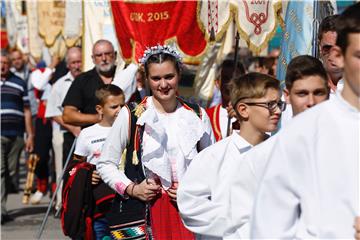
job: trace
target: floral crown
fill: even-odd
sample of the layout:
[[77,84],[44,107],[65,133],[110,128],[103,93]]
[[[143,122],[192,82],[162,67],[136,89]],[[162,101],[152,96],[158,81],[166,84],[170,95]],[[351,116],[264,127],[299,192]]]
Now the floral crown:
[[157,54],[161,53],[165,53],[173,56],[174,58],[175,56],[176,61],[181,63],[182,62],[182,58],[179,52],[174,48],[168,45],[156,45],[158,46],[147,47],[147,48],[144,52],[143,57],[139,59],[139,62],[144,65],[151,56]]

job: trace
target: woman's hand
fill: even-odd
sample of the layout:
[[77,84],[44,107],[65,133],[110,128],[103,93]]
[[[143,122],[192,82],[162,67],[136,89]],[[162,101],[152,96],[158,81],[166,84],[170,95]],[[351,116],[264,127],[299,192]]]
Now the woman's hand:
[[171,200],[172,201],[176,202],[177,200],[177,191],[178,185],[177,183],[173,183],[173,185],[166,191]]
[[126,192],[129,196],[140,199],[140,200],[145,201],[152,201],[161,190],[161,186],[156,183],[153,179],[145,179],[139,184],[131,184],[126,188]]
[[172,201],[176,202],[177,200],[177,189],[171,188],[170,188],[166,191],[171,200]]

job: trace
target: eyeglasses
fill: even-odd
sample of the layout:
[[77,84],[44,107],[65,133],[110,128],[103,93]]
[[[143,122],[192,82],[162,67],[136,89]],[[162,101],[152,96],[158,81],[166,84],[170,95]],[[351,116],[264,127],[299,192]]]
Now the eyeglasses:
[[285,102],[280,100],[281,101],[277,101],[261,102],[242,102],[250,106],[257,106],[267,108],[269,111],[274,112],[278,106],[281,112],[285,111],[286,107],[286,103]]
[[96,58],[100,58],[104,55],[106,57],[112,57],[114,54],[114,52],[110,51],[112,52],[97,53],[94,54],[95,59]]

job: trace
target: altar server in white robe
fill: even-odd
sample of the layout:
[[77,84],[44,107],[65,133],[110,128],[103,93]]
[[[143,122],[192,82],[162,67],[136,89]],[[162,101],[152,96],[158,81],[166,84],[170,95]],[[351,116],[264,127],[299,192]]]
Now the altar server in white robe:
[[[229,221],[230,221],[229,229],[226,234],[232,238],[241,239],[250,237],[250,220],[257,187],[261,178],[262,174],[274,145],[277,135],[275,135],[262,143],[257,145],[245,154],[239,157],[232,167],[230,189]],[[318,59],[308,55],[302,55],[296,57],[290,61],[286,71],[284,95],[288,106],[291,106],[292,112],[294,116],[328,99],[329,97],[329,88],[327,84],[327,74],[322,63]]]
[[251,238],[320,238],[353,238],[355,233],[353,226],[355,217],[359,212],[359,152],[360,88],[360,3],[356,3],[344,11],[339,19],[337,44],[331,49],[336,55],[344,70],[344,89],[332,99],[316,106],[293,119],[289,126],[279,134],[259,188],[256,198],[251,226]]
[[205,149],[196,156],[193,160],[179,185],[178,194],[178,205],[182,219],[188,229],[197,234],[197,239],[221,239],[228,221],[226,211],[229,204],[228,192],[230,179],[229,180],[228,175],[238,156],[248,150],[253,146],[265,140],[269,136],[265,133],[275,131],[281,115],[286,103],[280,100],[281,92],[278,80],[268,75],[257,73],[250,73],[233,79],[230,85],[230,94],[231,102],[236,112],[240,126],[241,132],[235,131],[228,137]]

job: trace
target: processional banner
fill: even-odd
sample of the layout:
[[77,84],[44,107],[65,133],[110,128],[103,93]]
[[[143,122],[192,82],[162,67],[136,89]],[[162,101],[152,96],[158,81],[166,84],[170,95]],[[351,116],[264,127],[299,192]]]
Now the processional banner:
[[127,61],[138,61],[147,47],[153,46],[159,44],[167,44],[176,43],[179,49],[189,61],[196,61],[205,51],[207,44],[204,33],[198,23],[197,18],[197,5],[200,3],[196,1],[154,1],[150,2],[140,1],[111,1],[111,5],[117,37],[120,44],[123,58]]
[[281,82],[281,87],[284,88],[285,86],[285,77],[287,66],[291,59],[299,55],[305,55],[303,54],[312,55],[312,43],[313,35],[312,37],[313,21],[313,5],[314,1],[306,0],[308,1],[290,1],[287,6],[287,9],[285,19],[285,29],[282,40],[281,45],[281,51],[278,62],[277,71],[277,77]]
[[[110,41],[114,45],[115,51],[119,52],[119,46],[115,31],[110,8],[110,4],[108,0],[94,0],[92,1],[86,1],[83,6],[84,10],[84,22],[83,45],[83,70],[88,71],[94,66],[91,58],[92,54],[92,48],[94,43],[98,40],[102,39],[106,39]],[[124,67],[124,62],[118,53],[117,60],[117,69]]]
[[57,38],[61,33],[63,29],[65,16],[65,1],[58,0],[54,1],[38,1],[38,12],[39,34],[43,37],[44,41],[47,46],[52,46],[55,42]]
[[74,0],[70,1],[67,1],[65,7],[65,13],[64,26],[62,34],[65,40],[66,46],[69,48],[75,45],[80,39],[82,35],[83,20],[82,17],[82,1],[80,0]]
[[40,60],[42,56],[42,54],[44,43],[43,39],[39,36],[38,29],[39,23],[38,18],[38,14],[37,3],[39,2],[33,1],[27,1],[27,15],[28,19],[29,35],[29,45],[30,55],[36,59],[36,60]]
[[28,36],[28,31],[27,16],[23,11],[22,6],[20,1],[5,1],[6,11],[6,26],[9,43],[9,47],[18,49],[24,53],[29,53]]
[[279,16],[281,13],[281,9],[282,5],[280,0],[225,0],[221,1],[211,0],[206,1],[202,1],[199,17],[206,31],[207,38],[211,40],[212,31],[215,37],[215,40],[219,40],[223,35],[231,21],[235,22],[241,38],[246,41],[247,44],[253,52],[258,53],[268,45],[268,41],[272,38],[276,31],[278,20],[280,20]]

